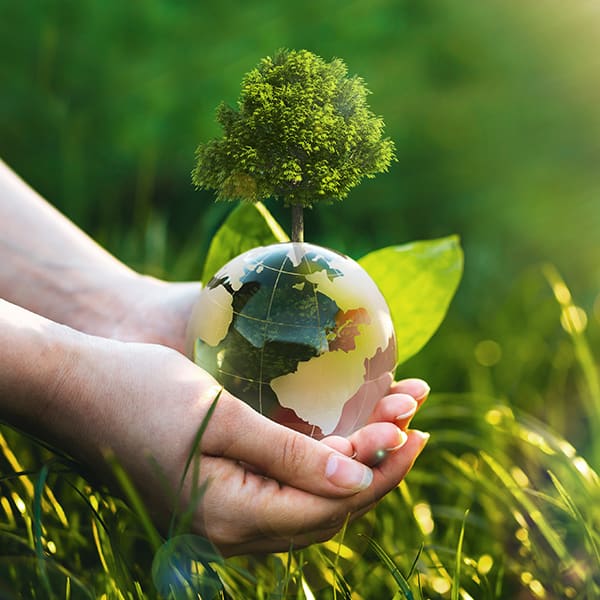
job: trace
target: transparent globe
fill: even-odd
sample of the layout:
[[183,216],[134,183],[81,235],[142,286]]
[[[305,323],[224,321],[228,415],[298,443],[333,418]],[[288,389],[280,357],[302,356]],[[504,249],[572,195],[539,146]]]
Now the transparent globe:
[[306,243],[283,243],[253,249],[233,259],[220,270],[200,293],[191,318],[188,336],[188,349],[195,363],[209,372],[230,392],[273,420],[316,438],[331,434],[348,435],[366,423],[378,399],[385,394],[391,383],[396,360],[396,346],[393,326],[388,306],[372,279],[355,261],[334,251]]

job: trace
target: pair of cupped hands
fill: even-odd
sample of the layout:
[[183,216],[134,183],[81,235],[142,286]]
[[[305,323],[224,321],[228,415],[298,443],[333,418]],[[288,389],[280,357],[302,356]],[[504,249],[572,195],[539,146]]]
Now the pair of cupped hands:
[[[99,417],[102,426],[96,429],[97,444],[112,448],[158,520],[167,523],[172,507],[164,484],[176,489],[201,423],[217,396],[216,403],[200,442],[200,480],[209,482],[193,515],[192,531],[211,540],[223,555],[283,551],[332,538],[348,521],[360,517],[402,481],[426,443],[429,435],[408,428],[412,418],[427,396],[430,388],[418,378],[391,382],[388,394],[378,401],[368,424],[348,437],[330,436],[318,441],[269,420],[221,388],[215,380],[183,355],[187,322],[199,290],[198,284],[170,283],[142,277],[133,297],[135,308],[96,327],[95,360],[103,361],[104,380],[99,382],[112,408]],[[193,497],[191,476],[183,487],[184,502]]]

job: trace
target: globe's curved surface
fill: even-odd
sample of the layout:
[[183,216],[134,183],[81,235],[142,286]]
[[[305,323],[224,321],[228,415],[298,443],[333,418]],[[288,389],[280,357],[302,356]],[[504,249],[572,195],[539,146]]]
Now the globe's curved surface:
[[356,262],[334,251],[306,243],[283,243],[253,249],[237,257],[224,266],[201,292],[191,318],[188,336],[188,349],[195,362],[210,373],[229,391],[272,419],[317,438],[331,434],[347,435],[365,424],[377,400],[385,394],[391,383],[396,357],[394,329],[387,304],[371,278]]

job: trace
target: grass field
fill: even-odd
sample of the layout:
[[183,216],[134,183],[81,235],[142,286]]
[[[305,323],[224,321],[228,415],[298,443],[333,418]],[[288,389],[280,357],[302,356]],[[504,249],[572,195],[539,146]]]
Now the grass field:
[[[568,289],[555,270],[546,265],[519,295],[522,310],[534,294],[537,304],[535,331],[537,342],[531,349],[531,332],[509,340],[482,340],[473,349],[473,357],[461,370],[469,383],[464,393],[434,392],[416,419],[416,426],[432,433],[430,444],[405,482],[383,500],[374,512],[347,526],[333,541],[306,549],[267,557],[218,558],[203,540],[181,529],[165,541],[152,525],[142,503],[120,469],[124,502],[87,481],[76,464],[5,426],[0,433],[0,598],[15,598],[283,598],[530,599],[594,599],[600,596],[600,480],[594,468],[599,456],[595,435],[600,417],[600,388],[598,374],[585,333],[588,316],[574,304]],[[433,342],[432,353],[445,352],[443,328],[439,348]],[[524,393],[536,395],[530,403],[519,397]],[[446,344],[455,344],[456,338],[449,333]],[[503,380],[512,378],[512,393]],[[512,311],[520,304],[513,298]]]

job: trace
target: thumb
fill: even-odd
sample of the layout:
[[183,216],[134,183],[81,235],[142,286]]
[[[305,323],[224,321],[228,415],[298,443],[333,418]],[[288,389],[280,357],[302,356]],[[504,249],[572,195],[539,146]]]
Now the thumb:
[[368,488],[374,477],[370,468],[319,441],[271,421],[238,399],[224,391],[219,401],[201,443],[202,452],[246,463],[263,474],[280,482],[317,495],[333,497],[348,496]]

